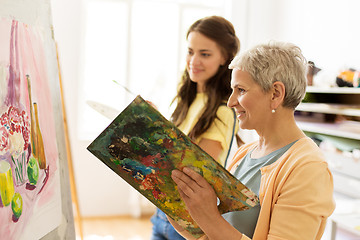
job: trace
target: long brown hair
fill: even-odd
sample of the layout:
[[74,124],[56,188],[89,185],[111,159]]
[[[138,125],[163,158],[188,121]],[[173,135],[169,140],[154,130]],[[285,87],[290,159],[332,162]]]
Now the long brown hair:
[[[219,118],[216,115],[217,110],[224,101],[227,101],[232,91],[230,85],[231,75],[231,71],[228,66],[240,48],[240,42],[236,35],[232,23],[220,16],[210,16],[198,20],[190,26],[186,36],[186,40],[191,32],[198,32],[217,43],[220,48],[222,53],[226,60],[225,64],[220,66],[217,73],[206,82],[205,88],[205,92],[208,97],[205,110],[189,134],[190,138],[195,139],[208,130],[215,118]],[[185,67],[181,80],[179,89],[173,101],[177,101],[177,105],[171,117],[172,120],[176,126],[179,126],[185,119],[189,109],[197,94],[197,83],[191,81],[187,70]]]

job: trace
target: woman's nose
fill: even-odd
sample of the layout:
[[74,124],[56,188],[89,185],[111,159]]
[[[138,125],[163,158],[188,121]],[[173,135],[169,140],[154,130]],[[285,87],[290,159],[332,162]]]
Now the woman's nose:
[[200,61],[200,60],[197,54],[193,54],[195,55],[191,56],[190,60],[190,64],[193,65],[198,65]]
[[233,91],[228,99],[227,104],[227,105],[230,109],[231,108],[235,106],[234,101],[235,98],[233,96]]

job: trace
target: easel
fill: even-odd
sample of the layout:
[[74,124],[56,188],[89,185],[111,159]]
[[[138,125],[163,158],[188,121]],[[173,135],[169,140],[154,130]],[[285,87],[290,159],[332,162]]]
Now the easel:
[[64,130],[66,149],[68,164],[69,171],[70,185],[71,190],[72,202],[73,203],[75,207],[76,215],[74,218],[75,221],[79,230],[80,238],[80,239],[84,239],[83,237],[82,222],[78,201],[76,188],[74,174],[72,161],[71,150],[70,142],[69,138],[67,121],[65,107],[63,92],[62,81],[61,74],[59,57],[57,44],[56,43],[57,65],[58,63],[59,79],[60,91],[62,107]]

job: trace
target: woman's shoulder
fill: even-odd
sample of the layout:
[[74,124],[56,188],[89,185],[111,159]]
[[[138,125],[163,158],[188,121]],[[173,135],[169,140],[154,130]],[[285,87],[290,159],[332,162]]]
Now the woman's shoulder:
[[300,139],[289,149],[292,153],[301,155],[305,155],[318,156],[322,157],[323,154],[321,150],[318,146],[311,138],[307,137],[304,137]]
[[217,112],[216,113],[219,118],[234,118],[234,111],[233,109],[228,107],[226,104],[226,103],[222,104],[221,104],[217,110]]
[[229,107],[228,107],[226,102],[224,102],[220,104],[218,110],[227,111],[233,111],[233,109]]
[[322,151],[312,139],[308,137],[305,137],[298,140],[283,156],[286,163],[286,165],[292,166],[307,165],[320,165],[318,164],[323,165],[323,164],[327,165],[325,157]]

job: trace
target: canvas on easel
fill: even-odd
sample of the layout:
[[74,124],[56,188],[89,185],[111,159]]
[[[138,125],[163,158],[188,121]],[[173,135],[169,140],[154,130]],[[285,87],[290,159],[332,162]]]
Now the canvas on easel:
[[61,223],[63,215],[60,180],[61,173],[60,152],[63,147],[61,139],[61,125],[57,122],[63,118],[56,110],[61,103],[60,98],[57,98],[59,81],[55,46],[49,1],[37,0],[27,2],[15,0],[2,0],[0,11],[0,159],[0,239],[41,239],[58,227]]
[[185,205],[178,193],[176,185],[171,178],[171,171],[175,169],[181,169],[186,166],[190,167],[202,175],[213,187],[220,201],[218,208],[221,214],[231,211],[239,211],[248,209],[258,204],[258,197],[249,189],[233,176],[209,155],[193,142],[172,123],[165,118],[154,108],[138,95],[87,148],[98,158],[133,187],[195,237],[200,237],[203,233],[187,212]]

